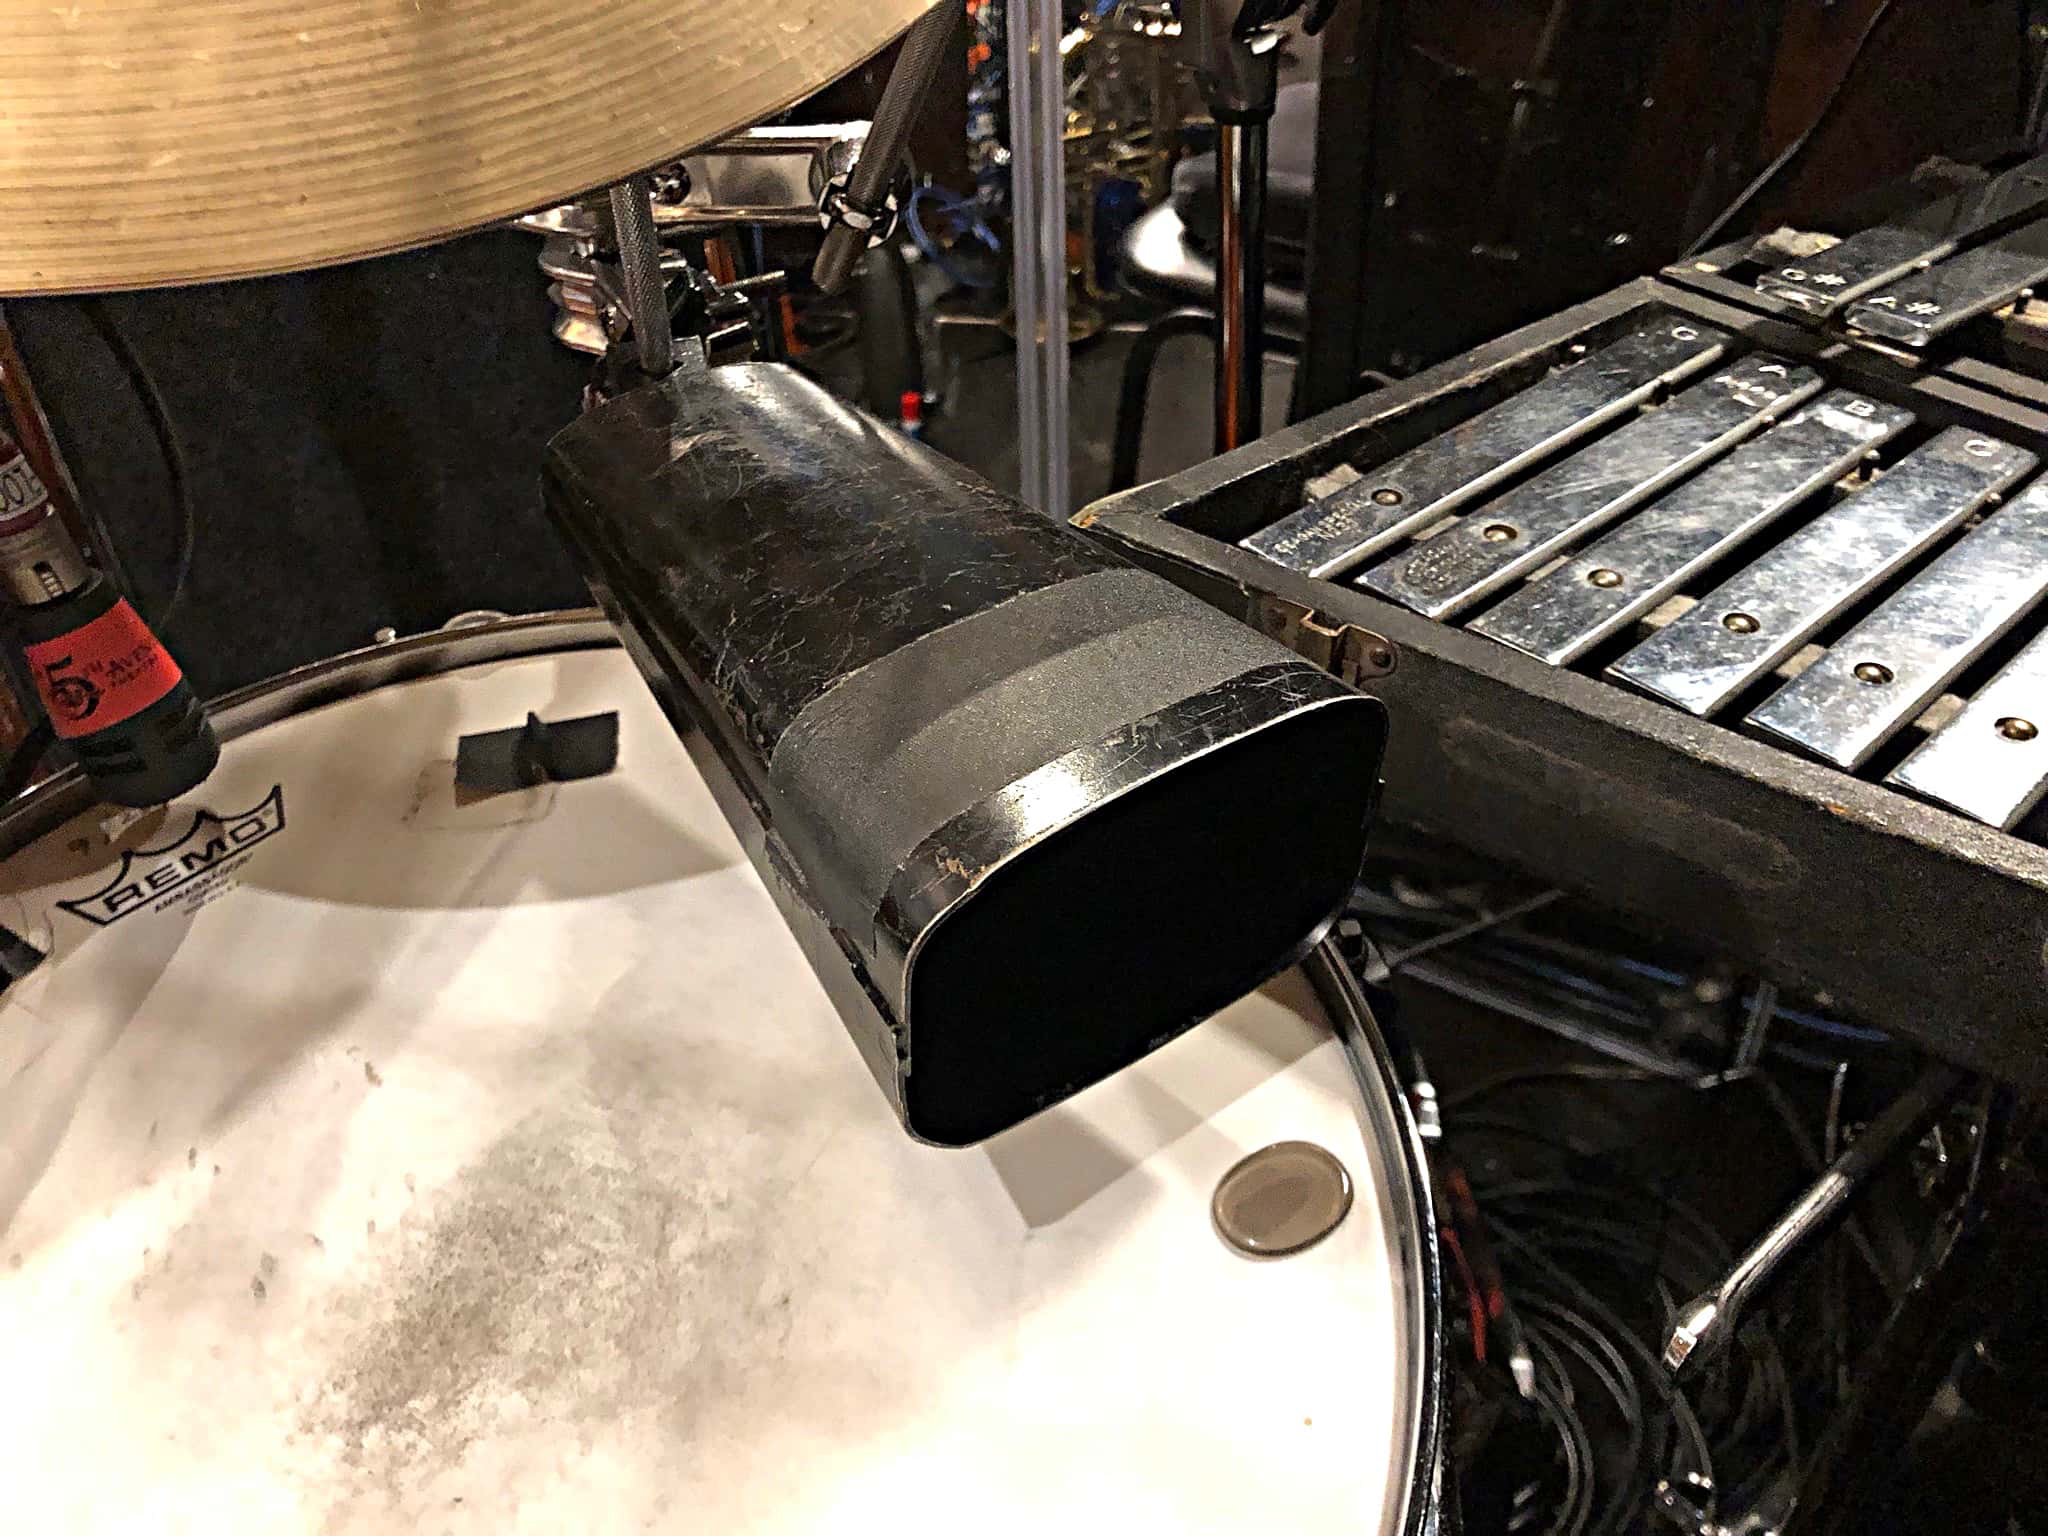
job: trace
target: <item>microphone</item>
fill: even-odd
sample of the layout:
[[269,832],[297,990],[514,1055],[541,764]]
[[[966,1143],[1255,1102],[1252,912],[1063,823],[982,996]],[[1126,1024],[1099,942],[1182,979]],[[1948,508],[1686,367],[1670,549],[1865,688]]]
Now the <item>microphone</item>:
[[10,605],[13,635],[56,737],[70,747],[99,797],[118,806],[149,807],[170,800],[202,783],[218,761],[219,743],[203,707],[176,662],[126,598],[90,565],[51,505],[47,489],[16,443],[0,432],[0,588]]

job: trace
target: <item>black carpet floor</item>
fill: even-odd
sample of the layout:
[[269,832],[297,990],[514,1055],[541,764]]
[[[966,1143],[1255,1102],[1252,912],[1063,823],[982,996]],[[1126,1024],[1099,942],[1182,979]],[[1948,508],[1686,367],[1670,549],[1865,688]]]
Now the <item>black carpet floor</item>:
[[[418,252],[291,277],[111,297],[104,301],[163,393],[187,455],[199,526],[188,590],[166,639],[207,695],[363,644],[380,625],[415,633],[468,608],[526,611],[589,602],[581,583],[540,513],[537,471],[548,436],[574,416],[588,361],[555,343],[534,237],[494,230]],[[7,314],[82,494],[108,526],[146,610],[163,599],[177,540],[163,460],[134,391],[74,299],[10,302]]]

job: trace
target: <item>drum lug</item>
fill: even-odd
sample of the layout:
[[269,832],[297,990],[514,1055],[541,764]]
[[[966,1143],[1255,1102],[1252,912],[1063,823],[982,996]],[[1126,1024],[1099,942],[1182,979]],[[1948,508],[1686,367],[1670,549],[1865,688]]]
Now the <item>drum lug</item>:
[[1392,674],[1398,665],[1398,651],[1383,637],[1358,625],[1346,623],[1329,624],[1313,609],[1276,596],[1262,596],[1253,613],[1254,627],[1353,686]]

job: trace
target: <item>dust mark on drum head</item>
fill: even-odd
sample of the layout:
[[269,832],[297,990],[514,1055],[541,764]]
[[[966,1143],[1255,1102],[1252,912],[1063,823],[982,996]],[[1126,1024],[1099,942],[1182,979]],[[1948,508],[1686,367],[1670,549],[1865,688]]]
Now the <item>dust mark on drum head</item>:
[[512,1131],[389,1241],[404,1250],[375,1283],[338,1304],[347,1334],[337,1367],[304,1422],[307,1431],[341,1437],[343,1462],[378,1486],[417,1486],[459,1466],[472,1446],[540,1422],[588,1426],[651,1408],[685,1439],[697,1403],[714,1400],[743,1382],[748,1354],[787,1326],[788,1291],[765,1274],[754,1227],[768,1217],[745,1195],[726,1192],[700,1159],[638,1146],[632,1127],[587,1103],[538,1113]]

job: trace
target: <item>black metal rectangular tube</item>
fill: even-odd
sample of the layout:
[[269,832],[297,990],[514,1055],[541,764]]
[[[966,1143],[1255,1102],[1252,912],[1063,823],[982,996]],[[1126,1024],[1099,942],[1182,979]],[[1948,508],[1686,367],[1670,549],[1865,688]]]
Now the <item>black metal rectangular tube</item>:
[[978,1140],[1133,1060],[1299,957],[1342,902],[1362,855],[1384,733],[1382,710],[1292,652],[1026,507],[779,366],[686,370],[600,407],[556,438],[546,459],[546,503],[672,720],[717,753],[726,811],[911,1133],[947,1144]]

